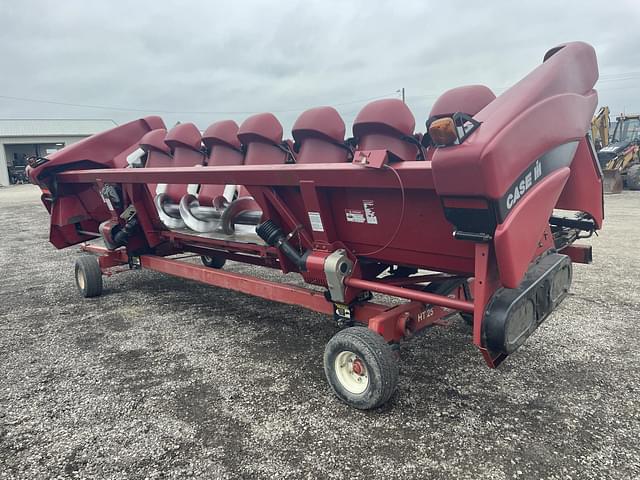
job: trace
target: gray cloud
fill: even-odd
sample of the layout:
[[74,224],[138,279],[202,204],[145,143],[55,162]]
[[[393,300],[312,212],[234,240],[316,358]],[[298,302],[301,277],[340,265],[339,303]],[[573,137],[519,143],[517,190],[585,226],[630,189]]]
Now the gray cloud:
[[[423,124],[430,106],[437,95],[448,88],[469,83],[484,83],[499,92],[536,67],[547,48],[568,40],[584,40],[595,46],[599,56],[602,79],[598,86],[601,103],[610,105],[613,111],[640,111],[638,88],[640,77],[640,30],[620,26],[640,24],[640,3],[630,0],[607,3],[578,1],[487,2],[299,1],[266,2],[124,1],[105,2],[72,0],[62,2],[2,0],[3,27],[0,31],[0,95],[82,104],[117,106],[148,111],[239,112],[275,111],[287,129],[302,109],[323,104],[337,105],[348,124],[367,98],[392,95],[403,86],[419,126]],[[84,108],[0,99],[0,116],[108,117],[120,122],[139,117],[144,113]],[[193,114],[162,114],[169,125],[178,120],[195,122],[202,128],[220,118],[244,119],[248,114]]]

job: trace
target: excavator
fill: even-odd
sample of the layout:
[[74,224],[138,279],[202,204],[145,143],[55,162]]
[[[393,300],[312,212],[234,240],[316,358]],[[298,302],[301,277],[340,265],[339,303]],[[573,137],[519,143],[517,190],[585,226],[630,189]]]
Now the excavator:
[[598,152],[598,159],[603,172],[604,192],[612,194],[621,193],[624,187],[633,190],[640,190],[640,115],[636,114],[632,115],[622,114],[617,117],[613,135],[609,135],[610,127],[609,108],[605,106],[600,108],[593,118],[591,126],[592,137],[595,147]]
[[600,151],[603,147],[607,146],[609,142],[610,120],[610,110],[608,106],[602,106],[594,116],[591,123],[591,134],[594,146],[596,151]]

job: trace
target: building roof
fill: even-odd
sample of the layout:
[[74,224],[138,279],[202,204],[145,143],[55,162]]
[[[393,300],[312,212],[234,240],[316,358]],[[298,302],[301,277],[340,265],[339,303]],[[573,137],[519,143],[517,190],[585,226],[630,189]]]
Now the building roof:
[[110,129],[117,125],[113,120],[107,119],[0,119],[0,137],[27,137],[58,136],[86,136]]

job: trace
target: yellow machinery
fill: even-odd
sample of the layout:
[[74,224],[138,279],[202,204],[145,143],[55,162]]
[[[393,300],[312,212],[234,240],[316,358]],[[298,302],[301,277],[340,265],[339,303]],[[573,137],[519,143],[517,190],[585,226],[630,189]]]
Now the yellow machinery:
[[640,115],[627,115],[623,114],[616,118],[616,124],[613,135],[609,135],[609,107],[602,107],[593,118],[591,126],[593,140],[598,152],[598,158],[603,172],[604,188],[605,193],[620,193],[624,187],[634,190],[640,190]]
[[591,129],[592,137],[596,151],[598,151],[609,144],[610,113],[609,106],[602,106],[594,116],[591,123]]

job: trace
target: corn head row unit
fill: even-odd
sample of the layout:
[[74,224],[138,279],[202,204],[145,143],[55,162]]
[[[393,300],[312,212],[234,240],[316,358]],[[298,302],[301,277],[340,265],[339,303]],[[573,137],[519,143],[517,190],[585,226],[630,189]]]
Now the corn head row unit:
[[[600,228],[603,220],[602,175],[587,132],[598,101],[594,86],[599,74],[593,47],[577,41],[549,50],[540,66],[497,98],[487,87],[476,85],[447,90],[434,104],[423,135],[415,132],[415,117],[400,100],[384,99],[365,105],[353,122],[353,137],[345,142],[345,125],[335,108],[313,108],[301,114],[292,128],[293,141],[283,139],[283,127],[271,113],[252,115],[239,126],[232,120],[213,123],[203,134],[191,123],[181,124],[167,131],[160,117],[145,117],[91,137],[44,158],[35,158],[28,170],[29,178],[43,189],[42,201],[51,215],[50,242],[59,249],[82,243],[82,249],[98,256],[80,256],[75,268],[77,287],[86,298],[102,293],[102,275],[124,270],[144,268],[322,312],[336,319],[339,330],[325,348],[324,367],[329,384],[340,399],[356,408],[373,408],[386,402],[394,392],[398,378],[397,343],[458,313],[471,325],[473,341],[490,367],[496,367],[519,347],[564,299],[572,281],[572,262],[590,263],[592,247],[573,243]],[[227,259],[300,275],[309,288],[222,270]],[[184,253],[202,257],[202,265],[184,259]],[[384,303],[389,296],[404,300]]]

